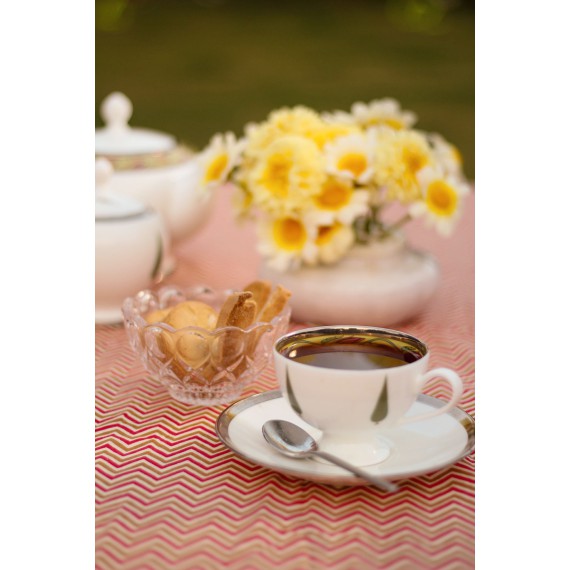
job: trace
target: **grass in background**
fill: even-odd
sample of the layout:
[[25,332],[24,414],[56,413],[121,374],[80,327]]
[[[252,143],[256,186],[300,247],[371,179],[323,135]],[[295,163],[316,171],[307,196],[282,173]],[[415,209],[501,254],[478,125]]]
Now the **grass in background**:
[[[273,108],[303,104],[319,110],[348,109],[354,101],[368,101],[390,95],[419,116],[418,128],[439,132],[461,149],[467,176],[474,177],[474,9],[461,3],[446,11],[444,0],[394,0],[390,1],[354,0],[283,0],[279,2],[244,0],[156,1],[146,0],[96,0],[96,104],[112,91],[123,91],[133,101],[134,111],[131,124],[169,132],[193,147],[203,147],[215,132],[231,130],[241,135],[245,122],[263,120]],[[103,124],[96,109],[96,126]]]

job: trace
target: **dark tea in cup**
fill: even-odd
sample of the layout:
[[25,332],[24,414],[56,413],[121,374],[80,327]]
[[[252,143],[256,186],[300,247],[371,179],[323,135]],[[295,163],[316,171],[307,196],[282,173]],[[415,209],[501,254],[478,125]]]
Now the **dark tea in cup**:
[[412,363],[423,357],[427,351],[426,347],[415,339],[402,333],[387,334],[381,337],[372,333],[356,332],[349,334],[340,334],[334,329],[329,330],[325,329],[295,337],[277,347],[278,351],[286,357],[300,363],[332,369],[353,370],[367,370],[392,368]]

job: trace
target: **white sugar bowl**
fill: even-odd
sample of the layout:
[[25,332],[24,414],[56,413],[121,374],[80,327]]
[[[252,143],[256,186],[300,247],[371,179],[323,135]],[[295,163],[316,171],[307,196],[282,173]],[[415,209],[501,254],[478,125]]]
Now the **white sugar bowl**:
[[165,239],[165,232],[163,222],[157,213],[131,197],[112,192],[110,184],[113,176],[113,166],[105,159],[96,159],[95,239],[95,320],[97,324],[110,324],[123,322],[121,308],[124,299],[140,290],[150,287],[161,276]]
[[193,153],[172,136],[158,131],[132,127],[128,124],[132,114],[132,103],[123,93],[115,92],[107,96],[101,104],[100,113],[106,126],[95,130],[95,156],[106,158],[113,165],[115,173],[111,182],[111,190],[136,198],[159,213],[170,236],[170,244],[165,253],[165,272],[169,273],[174,269],[175,261],[172,251],[176,244],[190,237],[207,221],[213,204],[213,193],[199,187],[199,169]]

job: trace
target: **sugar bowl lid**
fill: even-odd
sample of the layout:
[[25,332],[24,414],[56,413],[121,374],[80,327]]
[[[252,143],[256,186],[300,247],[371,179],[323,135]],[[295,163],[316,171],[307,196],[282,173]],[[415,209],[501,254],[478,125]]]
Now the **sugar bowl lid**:
[[106,126],[95,130],[95,155],[109,157],[131,155],[140,155],[165,152],[173,149],[178,145],[175,137],[158,131],[132,127],[128,124],[132,114],[133,107],[129,98],[121,92],[113,92],[104,99],[99,109]]
[[100,221],[119,220],[140,215],[147,211],[145,205],[129,196],[117,194],[110,191],[110,183],[114,170],[112,165],[106,158],[97,158],[95,162],[95,171],[96,181],[95,188],[96,192],[95,207],[95,220]]

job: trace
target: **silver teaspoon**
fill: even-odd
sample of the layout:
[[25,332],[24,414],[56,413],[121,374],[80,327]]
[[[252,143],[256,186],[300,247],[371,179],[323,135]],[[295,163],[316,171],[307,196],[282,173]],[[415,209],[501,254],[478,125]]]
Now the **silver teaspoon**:
[[268,420],[262,427],[262,432],[265,439],[271,446],[283,454],[293,458],[305,458],[314,455],[318,456],[349,471],[355,475],[388,492],[394,492],[399,488],[396,484],[374,476],[363,470],[335,456],[323,451],[319,450],[317,443],[307,432],[295,424],[284,420]]

